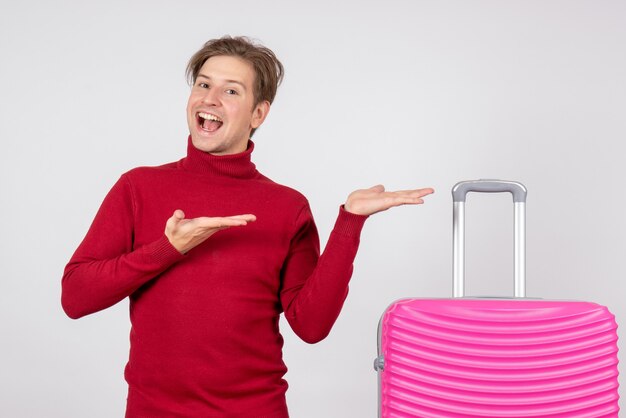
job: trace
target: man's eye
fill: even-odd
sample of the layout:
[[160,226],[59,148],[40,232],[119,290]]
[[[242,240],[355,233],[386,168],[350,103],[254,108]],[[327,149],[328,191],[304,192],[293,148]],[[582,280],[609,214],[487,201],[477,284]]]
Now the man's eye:
[[234,95],[238,94],[236,90],[232,89],[228,89],[227,91],[226,89],[226,93],[230,95]]
[[202,83],[202,82],[198,84],[199,87],[204,88],[208,88],[208,84],[206,83]]

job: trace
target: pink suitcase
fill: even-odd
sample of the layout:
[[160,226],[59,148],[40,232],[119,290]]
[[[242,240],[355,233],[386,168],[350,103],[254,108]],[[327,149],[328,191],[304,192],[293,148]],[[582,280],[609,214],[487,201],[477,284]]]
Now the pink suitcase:
[[[586,302],[547,300],[525,298],[525,211],[526,189],[521,183],[496,180],[458,182],[453,189],[454,282],[452,299],[413,298],[396,301],[383,313],[378,330],[378,356],[374,363],[379,379],[379,417],[390,418],[423,417],[431,418],[518,417],[580,418],[618,417],[618,389],[617,326],[613,315],[602,305]],[[464,209],[466,193],[471,192],[510,192],[513,196],[515,212],[515,298],[464,298]]]

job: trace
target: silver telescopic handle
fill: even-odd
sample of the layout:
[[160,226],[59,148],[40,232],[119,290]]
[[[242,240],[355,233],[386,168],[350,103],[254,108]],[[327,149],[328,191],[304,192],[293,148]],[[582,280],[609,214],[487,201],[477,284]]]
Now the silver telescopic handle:
[[459,182],[452,188],[453,201],[453,297],[463,297],[465,293],[465,202],[467,192],[511,192],[514,203],[514,262],[515,298],[524,298],[526,292],[525,279],[525,206],[527,190],[520,182],[497,180],[475,180]]

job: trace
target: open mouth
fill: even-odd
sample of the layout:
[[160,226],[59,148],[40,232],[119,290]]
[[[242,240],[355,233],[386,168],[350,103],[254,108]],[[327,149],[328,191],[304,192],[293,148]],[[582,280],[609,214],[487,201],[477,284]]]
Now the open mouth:
[[197,123],[201,130],[208,132],[215,132],[223,125],[223,121],[218,117],[214,115],[207,113],[201,112],[197,112],[196,117]]

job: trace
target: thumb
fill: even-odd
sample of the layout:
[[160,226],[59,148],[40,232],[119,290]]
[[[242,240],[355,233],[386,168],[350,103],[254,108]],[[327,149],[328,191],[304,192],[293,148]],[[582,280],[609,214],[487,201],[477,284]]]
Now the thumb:
[[375,191],[378,192],[383,192],[385,191],[385,187],[381,184],[379,184],[369,188],[369,190]]
[[175,210],[172,216],[168,219],[167,223],[171,225],[173,227],[179,223],[179,222],[185,218],[185,215],[183,211],[179,209],[178,209],[176,210]]
[[181,220],[185,218],[185,214],[182,210],[178,209],[174,211],[173,217],[177,220]]

